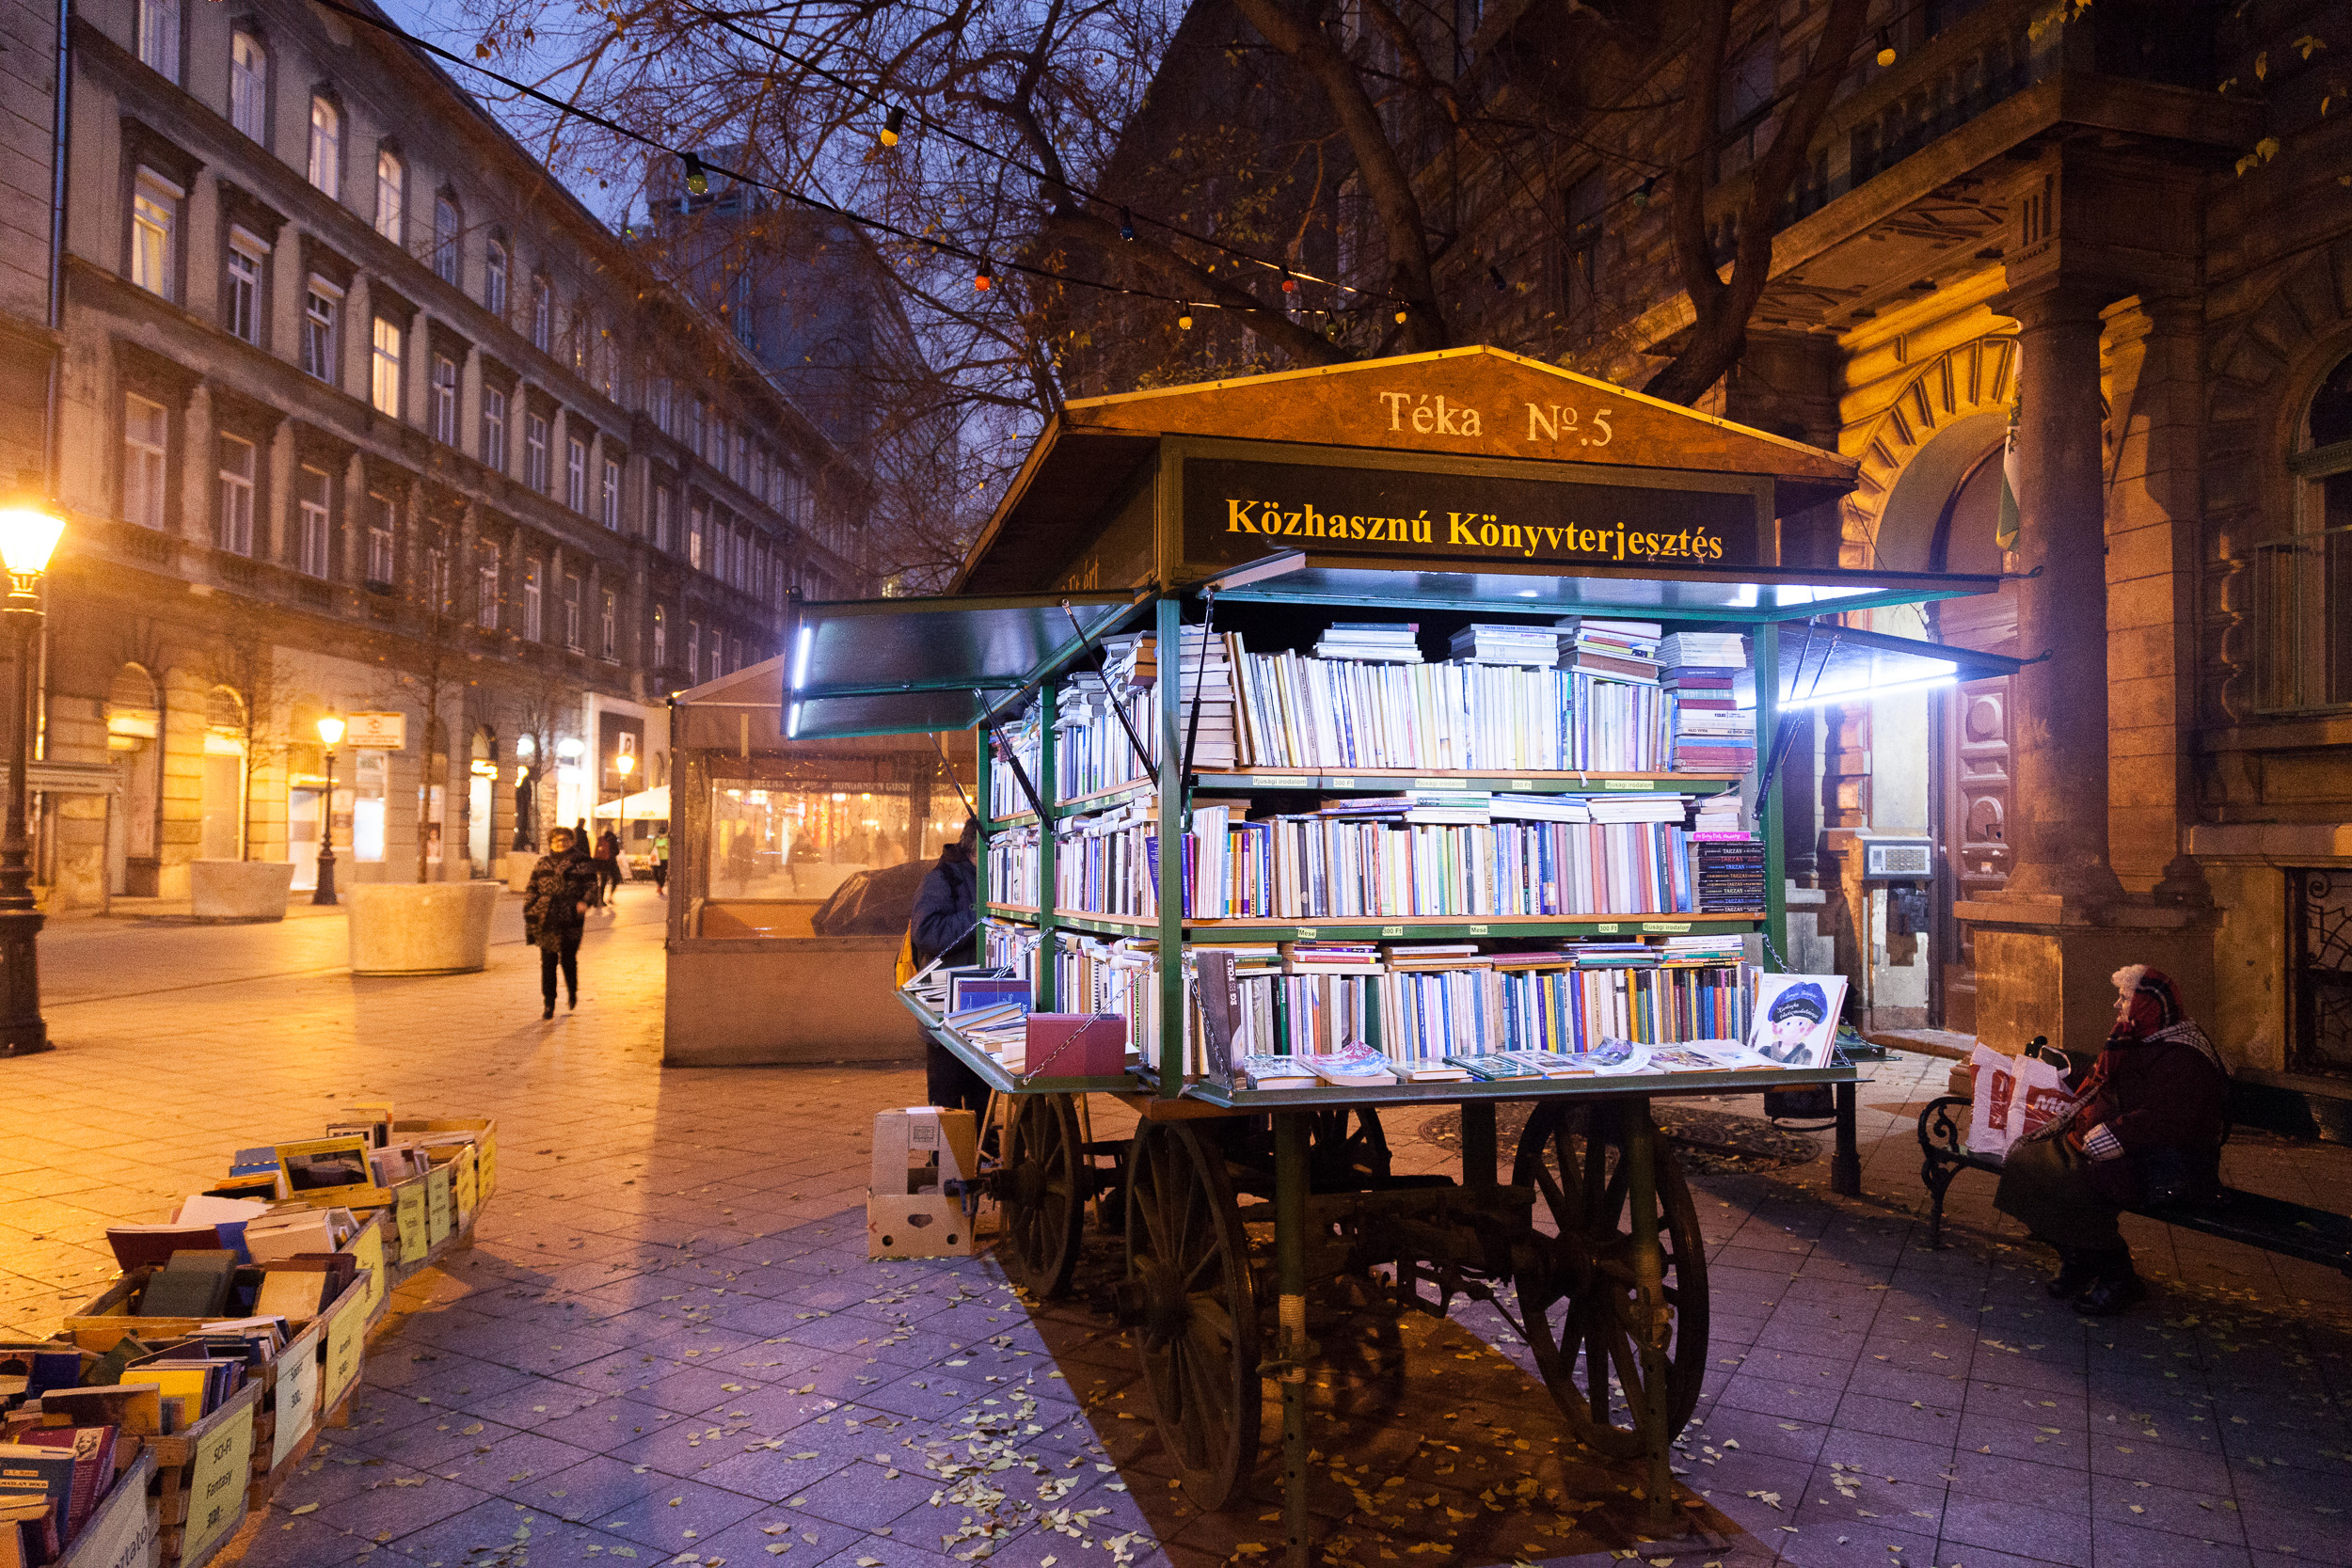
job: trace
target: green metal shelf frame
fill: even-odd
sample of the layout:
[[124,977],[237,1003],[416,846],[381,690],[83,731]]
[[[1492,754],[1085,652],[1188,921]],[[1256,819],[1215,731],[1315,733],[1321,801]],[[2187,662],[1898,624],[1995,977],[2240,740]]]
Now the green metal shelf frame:
[[[1492,916],[1478,920],[1456,916],[1342,917],[1300,920],[1246,918],[1182,921],[1182,930],[1202,940],[1228,937],[1282,941],[1410,939],[1415,940],[1612,935],[1677,935],[1754,929],[1766,919],[1763,911],[1685,914],[1658,912],[1583,916]],[[1058,928],[1123,936],[1160,933],[1163,923],[1155,917],[1055,911],[1051,922]],[[987,916],[1020,924],[1043,923],[1043,912],[1028,906],[983,905]]]

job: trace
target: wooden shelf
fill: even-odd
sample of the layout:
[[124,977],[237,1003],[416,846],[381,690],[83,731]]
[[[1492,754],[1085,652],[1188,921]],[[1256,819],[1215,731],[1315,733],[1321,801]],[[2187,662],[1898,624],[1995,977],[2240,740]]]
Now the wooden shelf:
[[[1637,913],[1602,915],[1332,917],[1302,921],[1247,918],[1183,921],[1183,930],[1195,938],[1245,937],[1265,940],[1379,940],[1383,938],[1442,938],[1710,934],[1754,927],[1765,920],[1763,911],[1692,913]],[[1057,927],[1116,935],[1157,934],[1158,917],[1058,911],[1052,919]],[[990,904],[986,914],[1034,924],[1041,916],[1034,907]]]

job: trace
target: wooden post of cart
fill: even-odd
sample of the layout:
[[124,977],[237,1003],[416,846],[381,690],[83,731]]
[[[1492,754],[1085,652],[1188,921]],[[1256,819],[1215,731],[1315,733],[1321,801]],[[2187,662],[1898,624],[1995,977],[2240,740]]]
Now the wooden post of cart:
[[[1777,518],[1838,498],[1853,482],[1850,461],[1497,351],[1474,349],[1072,403],[1050,422],[946,597],[799,607],[787,734],[839,737],[972,725],[981,731],[983,950],[1025,962],[1037,1008],[1124,1012],[1136,1053],[1123,1073],[1038,1077],[995,1037],[948,1019],[944,982],[916,981],[901,996],[923,1028],[1012,1101],[996,1194],[1009,1265],[1041,1294],[1067,1287],[1093,1196],[1116,1188],[1127,1257],[1118,1296],[1158,1425],[1190,1502],[1218,1510],[1244,1498],[1258,1463],[1262,1383],[1279,1387],[1284,1531],[1292,1563],[1309,1560],[1308,1376],[1318,1290],[1337,1272],[1392,1280],[1398,1302],[1441,1314],[1457,1295],[1508,1307],[1571,1434],[1606,1457],[1640,1462],[1650,1520],[1676,1528],[1670,1446],[1695,1405],[1708,1359],[1705,1248],[1688,1185],[1651,1122],[1650,1097],[1835,1084],[1846,1117],[1836,1171],[1851,1183],[1851,1069],[1826,1047],[1782,1066],[1733,1050],[1694,1056],[1663,1013],[1497,1011],[1499,958],[1568,976],[1574,958],[1524,942],[1760,934],[1756,964],[1731,964],[1714,943],[1708,1016],[1727,1031],[1745,1014],[1740,985],[1788,949],[1773,743],[1781,706],[2015,662],[1872,634],[1854,612],[1992,590],[1992,578],[1847,570],[1782,561]],[[1758,764],[1746,771],[1676,771],[1669,696],[1633,675],[1538,671],[1539,711],[1490,711],[1473,663],[1444,709],[1382,709],[1374,677],[1293,660],[1296,707],[1234,677],[1235,756],[1196,764],[1184,640],[1237,615],[1255,636],[1299,648],[1335,617],[1361,614],[1434,640],[1445,626],[1606,617],[1737,630],[1750,638]],[[1674,826],[1620,871],[1507,860],[1493,834],[1424,874],[1401,819],[1295,878],[1289,860],[1214,908],[1187,909],[1208,860],[1232,872],[1235,840],[1193,846],[1195,793],[1252,803],[1245,832],[1388,813],[1399,790],[1583,804],[1618,791],[1686,800],[1739,789],[1764,845],[1762,897],[1730,909],[1706,899]],[[1248,1026],[1253,1053],[1305,1054],[1343,1025],[1395,1071],[1341,1085],[1262,1089],[1189,1044],[1197,949],[1232,942],[1377,951],[1321,1004],[1277,975]],[[1481,1001],[1443,1019],[1387,1010],[1398,941],[1476,954]],[[1462,1117],[1460,1181],[1391,1180],[1381,1109],[1454,1105]],[[1068,739],[1079,699],[1129,703],[1096,673],[1104,638],[1148,630],[1157,685],[1144,719]],[[1596,1031],[1647,1032],[1673,1069],[1608,1076]],[[1142,1119],[1125,1146],[1090,1142],[1076,1109],[1093,1093],[1118,1094]],[[1506,1182],[1498,1179],[1498,1101],[1534,1102]],[[1546,1077],[1497,1055],[1512,1039],[1586,1053]],[[1035,808],[1004,812],[987,793],[999,772],[1033,781]],[[1271,1253],[1253,1256],[1239,1197],[1269,1200]],[[990,859],[1035,818],[1035,854]]]

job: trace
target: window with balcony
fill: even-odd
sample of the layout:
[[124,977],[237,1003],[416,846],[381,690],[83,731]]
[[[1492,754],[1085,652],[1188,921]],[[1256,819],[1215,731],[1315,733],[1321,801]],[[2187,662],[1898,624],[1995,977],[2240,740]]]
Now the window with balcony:
[[301,362],[304,372],[331,385],[338,383],[338,350],[337,333],[342,292],[315,276],[308,281],[304,314]]
[[373,320],[371,387],[371,403],[378,412],[396,419],[401,417],[404,330],[399,325],[381,315]]
[[135,394],[124,395],[123,436],[122,517],[129,522],[160,531],[166,525],[167,467],[168,419],[165,406]]
[[328,578],[330,570],[330,476],[319,469],[304,467],[297,471],[296,483],[299,515],[297,528],[297,566],[303,574],[318,578]]
[[611,661],[617,658],[617,604],[615,592],[604,589],[600,594],[599,647],[601,659]]
[[2291,536],[2256,550],[2256,616],[2267,642],[2264,672],[2265,707],[2274,712],[2303,712],[2352,706],[2352,356],[2345,356],[2325,375],[2310,400],[2286,464],[2296,496]]
[[543,564],[536,561],[529,562],[524,570],[522,614],[523,618],[522,636],[528,641],[535,642],[543,640]]
[[396,549],[397,501],[392,498],[372,493],[370,497],[370,514],[367,546],[367,580],[370,586],[388,593],[397,582]]
[[600,518],[605,528],[617,531],[620,526],[622,468],[619,462],[607,458],[602,465],[599,509]]
[[486,247],[484,306],[488,312],[503,321],[508,308],[508,292],[511,262],[509,249],[501,243],[493,239]]
[[179,0],[138,0],[136,17],[137,52],[141,62],[176,85],[181,79],[182,47],[182,11]]
[[566,442],[565,503],[571,510],[584,515],[588,509],[588,481],[589,451],[587,442],[577,436],[568,436]]
[[551,285],[545,277],[532,278],[531,336],[533,345],[545,353],[552,349],[554,330],[554,309]]
[[308,182],[330,198],[339,198],[342,154],[342,116],[339,106],[326,97],[313,94],[310,105],[307,170]]
[[150,168],[141,166],[134,180],[130,244],[130,273],[133,283],[167,300],[177,300],[177,245],[180,206],[185,194],[182,187]]
[[254,442],[226,433],[219,437],[219,489],[217,504],[217,542],[220,548],[247,557],[253,554],[255,504],[256,451]]
[[224,272],[223,325],[231,335],[246,342],[260,344],[266,317],[263,300],[266,259],[270,249],[269,244],[241,228],[232,228],[227,248]]
[[501,547],[494,542],[481,541],[476,544],[477,589],[475,624],[484,630],[496,631],[500,626],[502,589]]
[[564,647],[573,652],[581,651],[581,579],[577,574],[566,574],[564,578]]
[[663,606],[656,605],[652,610],[651,641],[651,665],[657,671],[665,667],[668,661],[668,641],[666,613]]
[[534,412],[527,412],[525,416],[524,480],[527,486],[535,492],[544,495],[548,493],[551,480],[551,456],[549,449],[549,428],[548,419]]
[[405,243],[405,164],[397,153],[389,149],[382,149],[376,161],[376,209],[374,226],[378,233],[396,245]]
[[509,467],[508,429],[508,399],[505,390],[485,385],[483,394],[482,411],[483,426],[481,458],[485,466],[501,474],[507,474]]
[[259,40],[250,34],[240,30],[232,35],[230,80],[230,120],[234,128],[253,141],[267,143],[267,52]]

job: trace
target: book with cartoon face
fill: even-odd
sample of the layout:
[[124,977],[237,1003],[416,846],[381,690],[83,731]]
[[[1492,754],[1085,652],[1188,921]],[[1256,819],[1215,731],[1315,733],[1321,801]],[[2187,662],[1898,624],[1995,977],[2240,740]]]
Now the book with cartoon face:
[[1773,1066],[1817,1069],[1829,1065],[1847,989],[1844,976],[1766,974],[1757,975],[1757,990],[1748,1045]]

